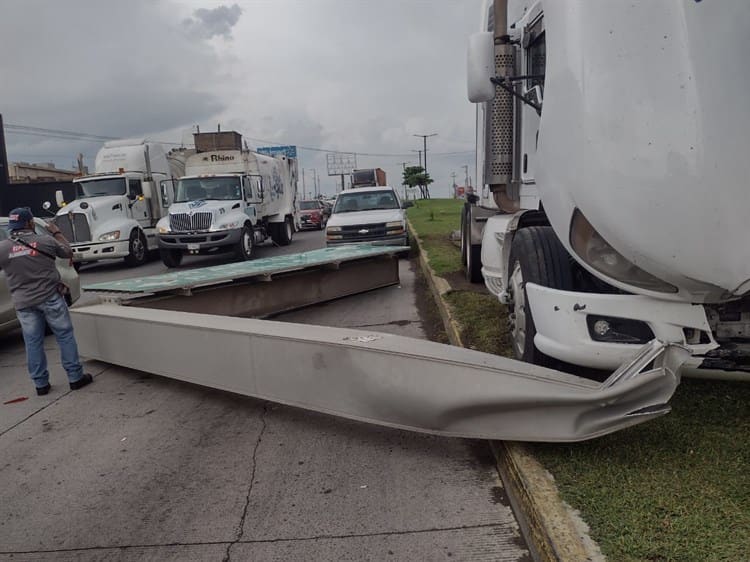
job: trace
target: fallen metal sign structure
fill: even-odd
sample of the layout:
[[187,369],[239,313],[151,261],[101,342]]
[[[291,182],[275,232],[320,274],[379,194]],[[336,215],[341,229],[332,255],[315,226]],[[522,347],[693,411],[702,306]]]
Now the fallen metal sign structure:
[[[184,293],[185,283],[170,286],[171,297],[146,278],[138,282],[152,292],[140,298],[133,293],[122,304],[99,304],[71,310],[82,356],[222,390],[374,424],[446,436],[527,441],[579,441],[607,434],[665,414],[669,409],[668,402],[679,382],[679,367],[690,352],[679,346],[654,341],[644,346],[634,358],[601,383],[502,357],[416,339],[367,331],[295,324],[250,318],[185,311],[200,287],[193,285]],[[248,275],[231,280],[224,278],[219,286],[209,283],[212,297],[206,299],[203,308],[222,300],[221,292],[238,292],[237,284],[247,284]],[[349,266],[372,259],[386,270],[397,260],[388,250],[355,259]],[[326,264],[318,262],[313,266],[296,269],[301,279],[311,280],[312,270],[327,272]],[[183,302],[172,311],[166,301],[172,299]],[[264,282],[249,283],[244,291],[251,292]],[[347,259],[339,254],[340,272]],[[257,268],[268,266],[257,259]],[[293,272],[285,269],[280,278]],[[260,312],[268,314],[267,305]]]

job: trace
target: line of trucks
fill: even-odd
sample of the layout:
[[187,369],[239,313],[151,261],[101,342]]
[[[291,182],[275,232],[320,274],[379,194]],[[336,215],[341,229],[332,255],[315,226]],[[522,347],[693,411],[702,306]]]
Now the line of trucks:
[[242,148],[242,136],[234,131],[194,133],[195,149],[166,149],[163,144],[144,140],[119,140],[105,143],[96,156],[94,174],[75,179],[76,199],[67,203],[62,200],[62,191],[57,193],[58,210],[54,220],[72,245],[75,264],[122,257],[128,265],[137,266],[147,261],[149,252],[158,250],[163,263],[169,268],[179,266],[184,255],[232,252],[240,259],[247,260],[253,256],[253,248],[269,239],[280,245],[290,245],[295,229],[297,178],[297,160],[283,155],[269,156]]
[[742,67],[750,48],[750,9],[744,0],[708,2],[682,0],[593,2],[580,0],[485,0],[480,31],[470,38],[468,53],[468,97],[476,106],[476,131],[478,192],[464,205],[461,224],[461,253],[469,281],[480,281],[507,306],[515,357],[534,364],[576,372],[582,367],[612,370],[624,364],[648,341],[678,342],[692,351],[685,373],[726,378],[747,378],[750,373],[750,246],[748,242],[750,115],[747,109],[748,72],[727,72]]

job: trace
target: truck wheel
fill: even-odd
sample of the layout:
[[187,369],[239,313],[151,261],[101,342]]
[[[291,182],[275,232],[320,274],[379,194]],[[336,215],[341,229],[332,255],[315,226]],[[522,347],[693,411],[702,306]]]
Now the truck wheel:
[[481,271],[482,264],[481,261],[481,244],[472,244],[471,239],[471,207],[466,205],[462,214],[462,233],[461,242],[462,260],[464,260],[464,267],[466,279],[471,283],[478,283],[482,281],[483,277]]
[[179,250],[160,249],[159,253],[162,261],[166,267],[171,268],[175,268],[180,266],[183,257],[183,253]]
[[235,253],[240,260],[246,261],[252,259],[253,255],[253,232],[251,228],[246,225],[243,228],[240,239],[236,246]]
[[467,231],[468,220],[468,204],[465,204],[462,209],[461,216],[461,224],[460,222],[461,229],[460,231],[461,237],[460,241],[461,245],[461,262],[464,267],[467,263],[467,248],[469,243],[470,235],[470,231]]
[[288,217],[286,217],[284,223],[279,223],[275,225],[275,231],[276,235],[274,240],[278,245],[285,246],[290,244],[292,240],[293,236],[293,227],[291,219]]
[[129,255],[125,258],[125,262],[128,266],[135,267],[146,263],[148,259],[147,242],[143,232],[137,229],[131,233],[129,243]]
[[573,290],[574,285],[570,257],[550,226],[534,226],[521,229],[516,233],[511,246],[508,287],[509,301],[508,306],[510,329],[515,358],[537,365],[558,369],[565,366],[565,364],[540,352],[534,345],[536,330],[525,287],[528,282],[560,290]]

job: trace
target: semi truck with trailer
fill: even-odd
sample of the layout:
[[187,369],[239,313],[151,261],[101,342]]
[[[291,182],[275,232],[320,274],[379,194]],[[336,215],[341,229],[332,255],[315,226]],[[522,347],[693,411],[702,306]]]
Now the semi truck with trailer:
[[232,252],[241,260],[252,259],[254,247],[270,238],[278,245],[287,245],[291,243],[295,229],[297,180],[297,160],[283,155],[275,156],[265,155],[243,148],[241,135],[235,131],[195,133],[195,153],[186,158],[185,175],[176,182],[174,201],[157,225],[159,250],[162,261],[168,268],[178,267],[186,254],[205,254]]
[[169,181],[184,174],[185,160],[191,151],[184,148],[169,150],[162,144],[142,139],[107,141],[98,152],[95,161],[94,174],[74,179],[76,196],[74,201],[64,202],[62,191],[56,193],[58,208],[54,221],[71,243],[75,264],[100,260],[123,258],[128,265],[135,266],[143,264],[148,258],[148,252],[157,249],[156,223],[166,212],[171,196],[170,192],[159,190],[162,183],[166,191]]
[[352,171],[351,178],[351,188],[366,187],[373,187],[386,186],[386,174],[384,170],[380,168],[376,168],[372,169],[357,169]]
[[750,234],[748,221],[750,161],[745,154],[750,143],[750,120],[745,93],[750,85],[750,73],[725,71],[741,67],[750,50],[750,4],[741,0],[706,2],[682,0],[585,2],[581,0],[491,0],[484,2],[480,32],[471,37],[468,52],[468,97],[475,102],[478,192],[463,208],[460,245],[468,279],[480,281],[507,306],[515,357],[539,365],[572,371],[585,367],[610,370],[622,365],[649,339],[680,344],[691,350],[684,372],[726,378],[745,378],[750,370]]

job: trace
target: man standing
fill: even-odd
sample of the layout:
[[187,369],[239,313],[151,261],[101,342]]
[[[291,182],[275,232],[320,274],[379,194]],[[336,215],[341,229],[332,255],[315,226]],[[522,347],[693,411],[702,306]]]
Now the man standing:
[[35,224],[29,208],[17,208],[10,212],[9,221],[10,240],[0,241],[0,267],[5,273],[18,319],[21,325],[27,356],[27,365],[38,395],[46,395],[51,388],[44,346],[45,329],[47,324],[54,334],[60,347],[62,364],[67,373],[71,390],[77,390],[91,383],[93,379],[90,374],[84,374],[80,359],[67,304],[63,296],[61,278],[56,266],[55,257],[72,258],[72,250],[57,226],[53,224],[46,225],[50,235],[35,233]]

